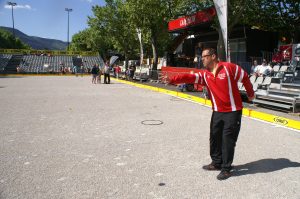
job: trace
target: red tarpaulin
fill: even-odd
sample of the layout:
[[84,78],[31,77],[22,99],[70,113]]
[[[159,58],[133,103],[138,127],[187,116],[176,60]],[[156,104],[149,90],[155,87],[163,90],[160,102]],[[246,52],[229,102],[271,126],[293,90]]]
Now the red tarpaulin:
[[188,27],[206,23],[209,22],[211,22],[214,16],[216,16],[216,11],[214,7],[211,7],[211,8],[204,10],[198,12],[192,15],[183,17],[169,22],[168,27],[169,31],[175,31],[173,30],[183,29]]

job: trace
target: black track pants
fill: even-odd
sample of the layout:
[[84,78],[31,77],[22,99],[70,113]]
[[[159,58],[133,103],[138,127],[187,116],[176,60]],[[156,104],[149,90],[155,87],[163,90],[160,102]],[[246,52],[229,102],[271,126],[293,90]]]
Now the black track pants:
[[210,131],[210,154],[213,164],[222,166],[222,170],[229,171],[231,170],[231,165],[233,161],[235,148],[237,139],[240,131],[242,111],[226,112],[227,113],[219,112],[214,111],[211,118]]

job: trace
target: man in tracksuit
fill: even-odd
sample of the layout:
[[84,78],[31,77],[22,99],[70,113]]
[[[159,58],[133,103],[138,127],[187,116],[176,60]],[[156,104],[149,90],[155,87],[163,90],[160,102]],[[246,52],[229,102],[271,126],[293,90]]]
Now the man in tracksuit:
[[238,82],[242,82],[246,90],[250,102],[255,98],[255,95],[247,73],[238,65],[226,62],[219,62],[215,49],[207,48],[202,51],[202,62],[206,69],[194,74],[184,74],[172,77],[167,81],[171,84],[178,84],[185,83],[192,84],[194,83],[203,85],[207,87],[212,104],[213,113],[212,114],[210,128],[210,154],[212,161],[210,164],[203,166],[203,170],[221,170],[220,174],[217,177],[218,180],[225,180],[231,176],[231,167],[233,160],[235,147],[241,124],[242,108],[242,101],[238,87]]

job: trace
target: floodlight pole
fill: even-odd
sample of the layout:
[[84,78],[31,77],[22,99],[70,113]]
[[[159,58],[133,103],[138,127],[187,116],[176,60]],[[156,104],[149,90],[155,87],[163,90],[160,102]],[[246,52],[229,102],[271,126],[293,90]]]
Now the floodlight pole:
[[7,4],[11,6],[12,10],[12,15],[13,29],[13,35],[15,39],[15,33],[14,22],[14,18],[13,7],[17,5],[15,2],[7,2]]
[[69,13],[73,11],[73,9],[69,8],[65,8],[65,11],[69,12],[68,13],[68,25],[67,38],[67,49],[69,52]]

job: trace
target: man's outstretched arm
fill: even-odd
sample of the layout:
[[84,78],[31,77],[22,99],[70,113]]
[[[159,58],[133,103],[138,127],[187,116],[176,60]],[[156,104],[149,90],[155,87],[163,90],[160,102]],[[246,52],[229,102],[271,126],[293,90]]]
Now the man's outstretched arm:
[[199,73],[191,74],[183,74],[175,76],[173,76],[173,77],[169,79],[168,83],[171,84],[180,84],[184,83],[189,84],[202,84],[202,85],[204,84],[203,77],[203,73],[202,75],[199,71]]

